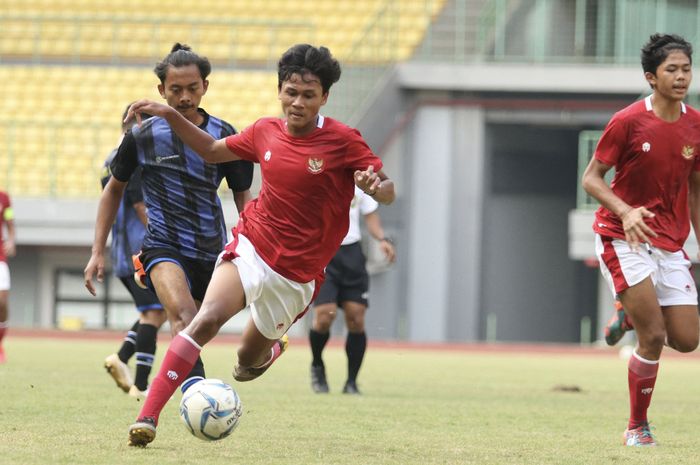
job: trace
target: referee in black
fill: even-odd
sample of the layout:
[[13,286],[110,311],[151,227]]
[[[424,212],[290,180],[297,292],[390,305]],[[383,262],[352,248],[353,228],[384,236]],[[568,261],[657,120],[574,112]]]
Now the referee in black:
[[367,344],[364,319],[368,304],[369,277],[366,268],[366,258],[361,247],[360,214],[364,216],[366,226],[371,236],[378,240],[381,249],[388,263],[393,263],[395,259],[395,250],[392,242],[385,235],[377,209],[379,203],[356,187],[350,210],[350,222],[348,232],[335,256],[326,268],[326,278],[314,303],[314,314],[309,336],[312,353],[311,378],[312,389],[317,393],[329,393],[322,354],[330,335],[330,328],[336,316],[337,308],[341,308],[344,312],[348,332],[345,347],[348,360],[348,376],[342,393],[351,394],[361,394],[357,386],[356,379],[363,360]]

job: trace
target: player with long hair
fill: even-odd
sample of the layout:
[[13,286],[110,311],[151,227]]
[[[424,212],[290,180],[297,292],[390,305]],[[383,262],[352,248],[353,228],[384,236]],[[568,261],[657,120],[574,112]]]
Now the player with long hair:
[[[112,228],[111,259],[112,270],[115,277],[120,280],[131,296],[139,316],[127,332],[117,352],[105,357],[104,366],[119,388],[133,397],[141,399],[147,395],[148,382],[155,356],[158,330],[167,319],[164,309],[154,292],[150,289],[138,286],[134,278],[134,269],[132,256],[140,252],[146,231],[147,221],[147,213],[143,198],[141,178],[141,167],[134,171],[129,179]],[[101,182],[103,189],[111,177],[110,165],[118,151],[115,147],[105,160]],[[122,139],[132,125],[123,122],[129,107],[129,103],[122,116]],[[128,363],[133,356],[136,360],[135,376],[132,376]]]
[[[253,165],[247,161],[234,161],[217,165],[206,163],[174,133],[167,121],[154,115],[138,127],[134,127],[126,133],[110,166],[111,176],[103,191],[99,202],[92,253],[84,272],[85,286],[95,296],[93,280],[96,273],[98,281],[103,280],[105,243],[129,179],[138,168],[142,169],[143,196],[148,218],[148,225],[141,252],[135,266],[140,282],[154,290],[167,315],[173,335],[186,327],[195,315],[203,298],[219,253],[226,241],[226,229],[223,211],[217,191],[224,177],[240,212],[251,196],[249,190],[252,181]],[[154,71],[160,82],[158,90],[167,103],[166,107],[211,137],[224,137],[235,133],[233,126],[201,109],[200,103],[208,88],[211,66],[208,60],[192,51],[188,46],[176,42],[169,54],[155,66]],[[205,377],[202,359],[197,358],[184,387]]]

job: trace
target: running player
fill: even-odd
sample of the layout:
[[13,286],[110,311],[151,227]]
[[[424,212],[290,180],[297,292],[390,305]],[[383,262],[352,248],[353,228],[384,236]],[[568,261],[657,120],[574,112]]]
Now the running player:
[[[665,343],[681,352],[691,352],[698,346],[699,330],[697,289],[690,271],[690,260],[682,248],[688,236],[691,221],[696,234],[700,239],[700,113],[684,103],[692,77],[692,46],[678,35],[654,34],[642,49],[641,60],[645,78],[653,90],[652,94],[615,114],[607,126],[582,179],[584,189],[601,203],[593,228],[596,234],[596,250],[602,274],[629,317],[637,334],[638,344],[629,360],[628,379],[631,412],[623,443],[629,446],[654,446],[656,442],[650,430],[647,415],[658,372],[659,360]],[[614,166],[616,175],[609,186],[605,183],[604,174]]]
[[[9,311],[9,293],[11,285],[10,274],[7,258],[14,256],[16,251],[15,240],[15,235],[14,216],[10,198],[7,193],[0,191],[0,363],[5,363],[6,357],[2,343],[8,329]],[[7,237],[3,238],[3,224],[7,231]]]
[[[163,307],[152,290],[142,288],[135,283],[132,256],[140,252],[146,231],[147,215],[143,199],[140,167],[130,177],[112,229],[111,260],[113,274],[122,282],[131,296],[139,313],[139,317],[127,333],[118,351],[105,358],[104,366],[119,388],[137,399],[146,397],[149,378],[155,356],[158,330],[167,319]],[[111,176],[110,165],[117,152],[116,147],[106,159],[101,182],[104,189]],[[135,375],[133,378],[127,362],[135,355],[136,360]],[[128,107],[122,116],[122,139],[131,125],[123,123]]]
[[251,317],[244,330],[233,375],[238,382],[252,380],[264,373],[284,351],[286,344],[283,338],[289,327],[306,311],[322,281],[324,268],[336,252],[348,230],[349,210],[356,185],[381,203],[391,203],[395,196],[393,182],[381,171],[382,163],[372,152],[357,131],[318,112],[328,99],[330,86],[340,78],[340,67],[327,48],[298,44],[286,51],[278,61],[278,94],[284,118],[262,118],[240,134],[218,139],[201,130],[167,106],[145,100],[136,102],[129,111],[137,116],[142,112],[162,116],[186,143],[208,162],[220,163],[241,158],[260,163],[263,182],[259,196],[248,204],[219,260],[200,311],[192,322],[172,342],[137,420],[130,428],[129,445],[142,447],[154,440],[160,412],[192,367],[203,345],[215,337],[222,325],[247,305],[251,308]]
[[[86,288],[95,296],[93,280],[96,273],[98,281],[102,281],[104,270],[104,249],[109,230],[114,221],[126,186],[133,173],[141,166],[144,202],[147,210],[148,224],[141,255],[135,267],[143,283],[154,290],[165,309],[174,335],[186,327],[197,312],[215,265],[216,259],[226,240],[225,220],[217,190],[224,176],[232,190],[239,212],[250,198],[253,164],[244,160],[217,165],[206,163],[173,132],[165,119],[154,117],[127,132],[110,166],[112,176],[103,191],[99,203],[92,254],[84,272]],[[154,70],[160,81],[158,89],[170,109],[212,137],[225,137],[236,132],[230,124],[205,112],[198,106],[208,87],[211,65],[207,59],[196,54],[187,46],[177,43],[163,61],[157,64]],[[198,358],[182,389],[205,377],[202,361]]]

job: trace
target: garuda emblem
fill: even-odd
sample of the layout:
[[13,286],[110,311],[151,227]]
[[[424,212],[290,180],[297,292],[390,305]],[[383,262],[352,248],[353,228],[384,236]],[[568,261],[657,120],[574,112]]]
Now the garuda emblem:
[[324,164],[324,160],[321,158],[309,158],[308,160],[307,167],[308,171],[312,173],[313,174],[318,174],[322,172],[323,170]]
[[694,156],[694,147],[689,145],[684,145],[682,149],[682,156],[686,159],[692,159]]

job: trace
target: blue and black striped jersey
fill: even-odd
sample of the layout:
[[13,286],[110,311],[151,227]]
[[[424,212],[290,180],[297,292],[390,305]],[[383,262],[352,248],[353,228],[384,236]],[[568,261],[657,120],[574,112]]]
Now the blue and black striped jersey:
[[[183,143],[163,118],[154,117],[144,121],[141,127],[135,126],[126,134],[110,167],[113,176],[124,183],[138,167],[142,167],[142,180],[143,194],[148,216],[148,227],[142,248],[173,248],[183,256],[198,260],[215,260],[226,241],[225,221],[217,189],[225,176],[229,188],[236,192],[248,190],[252,182],[253,164],[246,161],[237,161],[218,164],[209,164]],[[236,132],[229,123],[209,115],[200,108],[204,120],[200,127],[215,138],[220,139]]]

